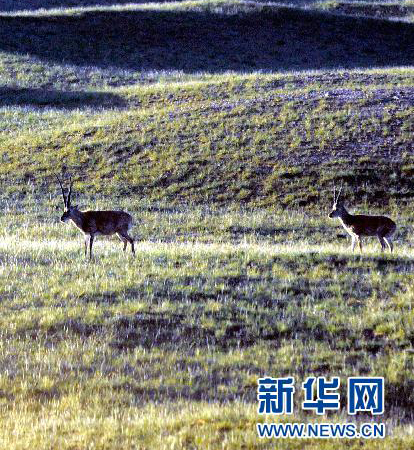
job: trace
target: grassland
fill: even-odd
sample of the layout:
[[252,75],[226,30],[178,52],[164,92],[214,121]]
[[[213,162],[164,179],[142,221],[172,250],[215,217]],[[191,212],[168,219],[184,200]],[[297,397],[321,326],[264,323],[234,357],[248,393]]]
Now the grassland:
[[[77,186],[82,192],[99,191],[121,196],[129,192],[138,198],[155,201],[228,204],[232,201],[253,206],[300,207],[328,202],[326,192],[334,182],[346,181],[350,187],[350,200],[387,204],[395,198],[405,205],[412,195],[412,124],[413,71],[408,68],[375,70],[348,70],[356,66],[386,66],[412,63],[411,43],[414,32],[412,25],[335,16],[325,13],[247,4],[186,2],[172,5],[150,5],[76,13],[69,9],[48,14],[0,17],[3,51],[0,55],[2,88],[0,92],[1,115],[0,184],[8,195],[23,193],[27,188],[49,193],[54,170],[76,172],[84,183]],[[281,74],[261,73],[282,68],[302,69],[318,67],[324,71]]]
[[[48,9],[14,12],[24,8],[17,2],[1,2],[0,27],[0,368],[0,449],[264,449],[411,448],[414,444],[412,429],[414,332],[413,299],[414,244],[412,238],[414,77],[413,24],[342,15],[333,2],[301,2],[302,9],[249,2],[188,2],[108,6],[104,1],[41,2]],[[262,441],[256,437],[258,376],[296,376],[297,388],[307,375],[340,376],[344,387],[347,376],[366,375],[385,376],[387,441],[316,441]],[[98,240],[93,262],[84,260],[79,232],[58,222],[63,206],[54,173],[76,177],[74,201],[89,209],[126,209],[136,218],[137,257],[121,253],[121,242]],[[395,254],[379,254],[379,243],[369,240],[364,254],[352,253],[340,225],[327,219],[333,184],[345,183],[344,195],[352,210],[386,213],[398,222]],[[327,421],[350,421],[343,409]],[[318,420],[296,410],[294,421]]]
[[[170,86],[130,87],[118,91],[130,108],[115,111],[93,112],[75,110],[50,115],[50,111],[31,114],[26,111],[11,115],[5,110],[5,128],[0,153],[3,163],[0,169],[0,182],[10,195],[33,191],[56,194],[53,174],[57,170],[75,172],[80,180],[77,186],[81,192],[101,192],[121,197],[132,192],[135,198],[174,203],[212,203],[224,205],[232,203],[279,208],[289,207],[318,208],[331,202],[330,192],[334,183],[347,182],[347,199],[377,206],[391,204],[397,200],[401,208],[408,204],[413,194],[412,177],[414,164],[412,143],[413,123],[413,73],[408,69],[394,72],[361,72],[280,76],[260,75],[240,77],[226,76],[221,80],[182,83]],[[38,122],[37,134],[33,135],[33,125]]]
[[[98,242],[94,263],[84,261],[81,240],[75,230],[57,223],[54,205],[46,204],[42,206],[6,209],[1,222],[2,371],[2,448],[87,448],[93,444],[100,448],[269,448],[269,444],[255,438],[257,377],[270,373],[275,376],[295,375],[298,383],[310,375],[339,375],[342,379],[355,374],[383,376],[387,379],[387,412],[384,419],[394,436],[389,445],[406,445],[412,441],[406,424],[410,419],[414,400],[412,392],[413,342],[412,293],[413,249],[403,237],[412,226],[410,219],[398,217],[401,231],[394,257],[378,254],[379,243],[370,243],[364,255],[351,254],[343,235],[322,216],[279,215],[261,211],[235,211],[196,209],[161,210],[138,205],[130,209],[139,220],[137,258],[122,255],[120,242]],[[321,448],[322,444],[311,440],[299,448]],[[290,441],[278,448],[294,448],[296,444]],[[322,448],[338,448],[332,441]],[[346,420],[345,412],[338,420]]]
[[309,6],[339,14],[354,15],[359,17],[362,16],[413,22],[414,15],[414,4],[411,0],[399,1],[382,1],[373,0],[369,1],[332,1],[318,2]]

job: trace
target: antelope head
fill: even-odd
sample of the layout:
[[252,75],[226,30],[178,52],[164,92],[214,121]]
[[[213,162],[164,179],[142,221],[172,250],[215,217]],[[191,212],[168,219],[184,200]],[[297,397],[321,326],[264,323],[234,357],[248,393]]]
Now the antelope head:
[[60,180],[56,174],[56,177],[58,181],[61,188],[64,204],[64,212],[60,219],[62,222],[66,222],[74,217],[75,213],[79,211],[77,207],[78,206],[71,206],[71,196],[73,184],[73,182],[70,177],[70,185],[67,197],[65,194],[64,189],[62,184]]
[[346,211],[344,206],[341,201],[341,203],[339,203],[339,199],[342,189],[342,184],[337,195],[336,194],[336,190],[334,185],[334,199],[332,209],[329,215],[329,218],[342,217],[342,216]]

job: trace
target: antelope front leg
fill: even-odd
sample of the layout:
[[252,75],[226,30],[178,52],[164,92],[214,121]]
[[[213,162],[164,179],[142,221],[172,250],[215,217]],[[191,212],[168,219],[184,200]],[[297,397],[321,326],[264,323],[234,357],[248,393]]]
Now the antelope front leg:
[[85,235],[84,241],[84,245],[85,257],[87,257],[87,251],[89,239],[88,235]]
[[352,235],[351,238],[352,238],[351,249],[352,247],[352,252],[354,252],[356,241],[355,236]]
[[358,243],[360,251],[361,254],[362,252],[362,240],[358,235]]
[[89,241],[89,246],[90,260],[92,260],[92,250],[94,238],[94,234],[93,236],[91,233]]

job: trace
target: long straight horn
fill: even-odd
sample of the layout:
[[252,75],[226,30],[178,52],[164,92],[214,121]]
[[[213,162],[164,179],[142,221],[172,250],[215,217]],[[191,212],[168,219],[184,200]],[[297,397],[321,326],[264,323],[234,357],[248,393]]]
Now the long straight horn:
[[65,195],[63,186],[58,176],[56,174],[55,176],[57,179],[60,185],[61,189],[64,202],[64,205],[66,208],[67,204],[67,200]]
[[69,191],[67,199],[67,208],[69,208],[71,203],[71,197],[73,182],[70,176],[70,184]]
[[336,201],[336,188],[334,184],[333,193],[333,202],[335,205]]
[[342,191],[343,185],[342,183],[337,196],[336,203],[338,201],[341,193]]

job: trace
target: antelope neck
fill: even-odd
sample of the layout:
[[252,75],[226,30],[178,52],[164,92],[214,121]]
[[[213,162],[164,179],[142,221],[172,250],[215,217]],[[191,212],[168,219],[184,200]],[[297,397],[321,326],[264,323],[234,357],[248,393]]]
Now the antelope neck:
[[342,212],[340,216],[339,216],[342,221],[345,225],[350,225],[351,214],[349,214],[347,210],[344,207]]
[[83,222],[83,218],[81,212],[77,210],[72,210],[70,218],[75,224],[77,226],[80,228],[82,228]]

